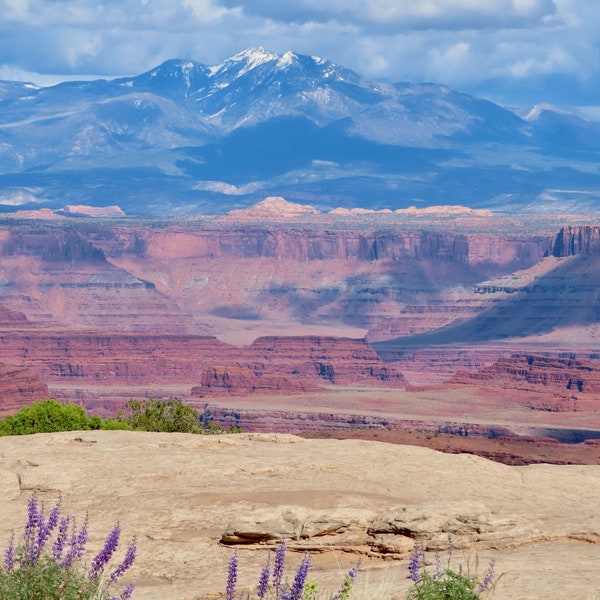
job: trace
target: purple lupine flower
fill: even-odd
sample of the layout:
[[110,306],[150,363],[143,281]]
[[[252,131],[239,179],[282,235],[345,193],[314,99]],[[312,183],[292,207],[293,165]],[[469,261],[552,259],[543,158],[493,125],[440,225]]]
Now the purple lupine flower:
[[343,582],[341,587],[337,593],[332,597],[332,600],[344,600],[348,597],[353,584],[356,577],[360,569],[360,560],[356,565],[349,570]]
[[118,600],[129,600],[132,598],[133,592],[135,588],[135,583],[131,583],[127,585],[126,585],[123,590]]
[[118,566],[111,574],[109,580],[109,585],[119,579],[132,565],[135,560],[137,548],[135,537],[127,549],[125,556],[123,560]]
[[228,571],[228,577],[226,587],[226,600],[234,600],[236,596],[236,584],[237,580],[238,560],[238,556],[236,551],[232,556],[229,562]]
[[434,579],[440,579],[443,577],[445,570],[444,572],[444,567],[443,567],[441,558],[439,554],[440,553],[436,553],[435,558],[435,567],[434,576],[433,574]]
[[306,580],[311,564],[310,556],[307,552],[297,569],[293,585],[288,596],[289,600],[301,600],[303,593]]
[[14,570],[15,551],[14,542],[14,530],[11,534],[11,537],[9,543],[6,548],[4,554],[4,568],[6,571],[10,571]]
[[133,592],[135,588],[135,583],[130,583],[124,587],[119,597],[115,597],[115,596],[109,598],[106,600],[130,600],[133,594]]
[[408,568],[409,570],[409,577],[413,582],[418,583],[421,581],[421,576],[422,560],[423,558],[421,545],[417,542],[415,542],[412,554],[410,559]]
[[37,528],[38,523],[39,519],[38,500],[37,496],[34,492],[28,501],[28,516],[25,528],[24,539],[29,540],[31,536],[31,532]]
[[88,525],[89,515],[86,513],[86,517],[82,526],[76,535],[74,540],[73,551],[74,559],[77,560],[83,557],[88,538]]
[[40,515],[37,496],[34,492],[28,501],[28,516],[24,531],[25,555],[21,562],[22,565],[29,563],[35,563],[37,559],[36,544],[36,531],[40,522]]
[[277,597],[279,595],[279,591],[282,582],[285,564],[285,558],[286,548],[285,541],[281,540],[278,544],[276,549],[275,556],[273,574],[273,584],[275,588]]
[[120,537],[120,526],[118,522],[113,528],[106,538],[104,546],[100,552],[95,557],[92,562],[90,570],[88,574],[89,579],[97,578],[111,559],[118,546]]
[[263,568],[259,580],[257,591],[257,595],[260,600],[264,598],[267,592],[270,574],[270,559],[268,559],[266,564]]
[[494,570],[495,564],[494,560],[492,559],[489,564],[485,575],[482,581],[480,582],[479,587],[477,594],[478,596],[489,589],[492,584],[493,580],[494,580],[495,574]]
[[79,532],[75,530],[75,525],[73,522],[73,532],[71,538],[69,549],[65,557],[60,566],[66,568],[72,566],[75,562],[83,557],[88,537],[88,521],[89,517],[86,513],[86,518]]
[[70,515],[65,516],[60,519],[57,536],[52,548],[52,554],[54,562],[60,562],[67,541],[69,529],[72,519]]
[[43,513],[40,513],[38,521],[39,525],[36,543],[36,558],[39,558],[47,541],[58,524],[61,508],[61,499],[59,498],[56,505],[51,509],[47,522],[45,519]]

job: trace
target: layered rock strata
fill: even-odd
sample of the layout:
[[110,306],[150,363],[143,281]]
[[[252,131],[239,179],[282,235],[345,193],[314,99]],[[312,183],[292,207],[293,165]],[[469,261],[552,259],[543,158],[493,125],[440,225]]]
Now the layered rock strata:
[[16,413],[19,409],[35,401],[44,399],[50,396],[48,387],[31,369],[8,366],[0,363],[0,416]]
[[[208,390],[216,388],[235,394],[230,373],[238,373],[237,381],[245,388],[257,386],[263,378],[271,383],[263,389],[292,391],[317,384],[355,384],[405,387],[403,375],[392,367],[386,366],[364,339],[308,337],[260,338],[249,346],[239,347],[223,343],[213,337],[184,335],[104,334],[75,332],[15,331],[0,331],[0,360],[16,366],[33,368],[48,384],[72,380],[80,383],[114,385],[132,383],[182,383],[199,384]],[[230,374],[228,384],[225,370]],[[247,376],[243,383],[242,373]]]
[[419,333],[475,314],[486,300],[471,293],[476,281],[533,265],[548,251],[548,239],[542,236],[479,235],[434,230],[421,231],[384,223],[377,226],[339,222],[332,217],[323,227],[277,223],[257,225],[200,220],[184,227],[172,224],[134,226],[77,222],[29,225],[20,222],[8,228],[0,228],[0,302],[38,322],[151,333],[215,333],[225,318],[230,326],[236,319],[268,324],[275,315],[284,323],[342,324],[369,329],[369,339]]

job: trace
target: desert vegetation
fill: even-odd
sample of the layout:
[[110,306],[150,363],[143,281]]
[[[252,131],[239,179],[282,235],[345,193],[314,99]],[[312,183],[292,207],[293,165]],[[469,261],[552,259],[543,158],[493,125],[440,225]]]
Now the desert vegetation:
[[128,430],[158,432],[173,432],[203,434],[233,433],[240,432],[239,428],[234,427],[227,429],[209,421],[201,421],[197,411],[183,404],[181,400],[175,399],[165,401],[152,399],[142,401],[138,400],[130,400],[123,411],[119,411],[117,418],[102,419],[99,415],[89,416],[83,407],[72,403],[60,403],[53,399],[42,400],[23,407],[14,415],[9,415],[0,420],[0,436],[87,430]]
[[[451,567],[452,545],[450,539],[446,565],[436,552],[433,573],[425,566],[426,560],[421,544],[416,542],[408,565],[409,577],[414,584],[407,593],[406,600],[478,600],[485,597],[493,591],[495,580],[495,565],[491,560],[483,576],[471,573],[469,561],[464,569],[461,564],[457,569]],[[254,595],[259,600],[313,600],[326,597],[332,600],[347,600],[351,597],[356,579],[360,571],[360,561],[351,568],[343,580],[337,592],[328,594],[321,591],[317,580],[309,579],[311,564],[310,553],[305,553],[297,567],[292,581],[285,580],[286,556],[286,545],[283,540],[277,545],[272,568],[270,556],[260,573]],[[226,600],[236,600],[253,597],[248,593],[238,593],[237,588],[238,555],[235,551],[229,562],[225,594]]]
[[[282,539],[276,547],[272,568],[270,556],[260,573],[255,593],[256,597],[260,600],[266,599],[273,600],[314,600],[321,595],[318,580],[309,580],[308,576],[311,566],[311,558],[309,553],[305,553],[296,569],[293,581],[288,581],[285,576],[286,564],[286,544]],[[232,556],[229,562],[226,589],[226,600],[235,600],[245,596],[237,590],[238,555],[236,551]],[[350,596],[354,581],[359,572],[360,563],[349,570],[338,591],[334,594],[328,596],[333,600],[347,600]]]
[[0,597],[5,600],[129,600],[133,594],[135,583],[127,583],[115,597],[122,578],[135,562],[137,547],[135,539],[130,542],[120,563],[115,566],[111,563],[120,543],[121,529],[118,522],[109,533],[102,548],[87,567],[84,559],[88,537],[88,521],[87,516],[79,527],[73,515],[63,515],[61,498],[47,514],[34,493],[29,499],[26,523],[21,537],[17,539],[13,533],[4,552],[4,560],[0,573]]
[[450,563],[452,556],[452,548],[450,540],[446,565],[445,566],[439,554],[435,553],[434,568],[431,572],[425,565],[425,555],[419,543],[415,544],[408,567],[410,579],[414,582],[414,586],[408,591],[407,600],[477,600],[485,596],[492,591],[495,579],[495,568],[494,561],[490,561],[486,571],[481,578],[476,574],[471,573],[469,562],[464,570],[462,564],[457,569],[451,568]]

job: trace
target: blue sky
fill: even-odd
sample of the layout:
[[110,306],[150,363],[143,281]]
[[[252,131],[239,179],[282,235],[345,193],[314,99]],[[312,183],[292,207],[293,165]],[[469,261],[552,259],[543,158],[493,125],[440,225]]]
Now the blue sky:
[[592,0],[251,0],[0,0],[0,79],[25,80],[46,84],[70,78],[108,77],[139,74],[170,58],[187,58],[214,65],[245,48],[259,45],[278,54],[289,50],[330,59],[372,79],[384,81],[438,82],[515,107],[527,107],[538,102],[581,107],[600,118],[600,71],[600,2]]

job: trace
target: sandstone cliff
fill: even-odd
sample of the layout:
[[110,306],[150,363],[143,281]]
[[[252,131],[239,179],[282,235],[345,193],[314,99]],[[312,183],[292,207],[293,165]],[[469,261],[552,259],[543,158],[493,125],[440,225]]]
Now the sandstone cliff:
[[509,357],[503,357],[489,366],[477,372],[458,372],[449,383],[471,384],[476,383],[516,390],[533,390],[542,388],[547,391],[546,397],[532,405],[533,409],[563,412],[587,410],[597,411],[600,389],[600,362],[597,357],[586,361],[567,356],[528,354],[515,354]]
[[56,227],[47,229],[22,230],[18,231],[12,230],[2,249],[3,254],[10,256],[17,255],[35,256],[46,261],[55,262],[65,262],[80,261],[102,263],[106,261],[103,251],[86,238],[85,234],[71,229],[63,230]]
[[226,394],[226,395],[271,394],[283,393],[291,394],[319,388],[316,384],[310,381],[302,381],[291,376],[269,373],[248,368],[232,366],[215,366],[205,369],[200,378],[200,385],[192,387],[191,395],[200,397]]
[[473,285],[484,279],[535,264],[549,248],[545,236],[501,235],[476,235],[442,229],[413,229],[393,223],[345,222],[332,217],[322,227],[309,223],[240,223],[205,219],[182,224],[91,223],[87,221],[29,224],[24,221],[0,230],[0,301],[13,311],[24,313],[31,320],[47,324],[154,333],[197,333],[230,336],[248,331],[257,333],[234,341],[243,343],[255,337],[278,331],[294,333],[303,325],[354,328],[340,333],[377,339],[423,332],[475,315],[489,299],[473,294]]
[[560,257],[572,256],[581,254],[586,255],[596,254],[600,253],[600,226],[570,226],[561,228],[558,234],[552,239],[549,252],[551,256]]
[[207,390],[217,388],[235,394],[236,390],[230,377],[227,386],[222,370],[239,374],[236,380],[245,389],[259,384],[263,377],[271,383],[263,391],[308,389],[320,384],[349,384],[387,386],[403,388],[406,384],[401,373],[383,363],[364,339],[307,337],[260,338],[249,346],[239,347],[223,343],[213,337],[184,335],[110,334],[70,331],[36,332],[12,330],[8,332],[0,330],[0,360],[16,366],[33,368],[48,384],[75,381],[82,385],[116,385],[136,383],[155,384],[164,383],[203,384]]
[[316,229],[278,225],[259,227],[250,224],[242,227],[198,230],[170,228],[162,231],[148,230],[113,230],[114,238],[104,236],[100,238],[92,235],[92,239],[110,255],[115,256],[126,253],[163,258],[201,257],[213,259],[222,258],[259,258],[264,257],[300,261],[341,259],[360,261],[392,260],[400,261],[410,257],[418,260],[433,259],[477,265],[483,263],[504,265],[509,264],[530,264],[540,259],[548,248],[548,239],[542,236],[521,237],[515,236],[467,235],[463,234],[390,228],[379,231],[358,231],[342,229]]

